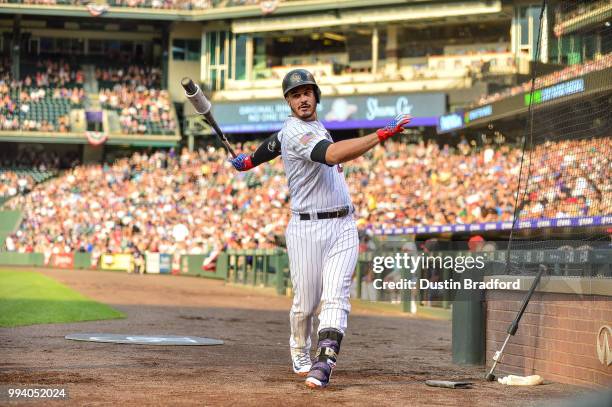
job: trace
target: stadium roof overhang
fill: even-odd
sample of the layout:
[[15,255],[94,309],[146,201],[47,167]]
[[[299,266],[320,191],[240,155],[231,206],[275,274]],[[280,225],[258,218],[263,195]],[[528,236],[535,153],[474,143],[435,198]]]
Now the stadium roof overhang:
[[377,4],[375,8],[361,9],[338,10],[321,13],[252,19],[242,19],[232,21],[232,32],[239,33],[247,33],[302,30],[329,27],[378,24],[385,23],[408,23],[425,20],[429,21],[442,20],[450,22],[466,22],[470,19],[481,22],[484,15],[497,16],[502,12],[502,6],[499,0],[486,1],[478,0],[467,0],[469,1],[455,2],[449,1],[445,2],[429,3],[415,2],[407,6],[405,1],[402,6],[388,7],[381,7]]
[[586,30],[595,27],[601,23],[608,21],[612,16],[612,2],[606,3],[608,4],[602,2],[599,6],[587,11],[579,13],[569,18],[564,18],[559,23],[554,26],[554,31],[557,36],[566,35],[577,31]]
[[491,122],[507,120],[528,114],[530,103],[533,110],[563,104],[579,98],[583,99],[589,95],[612,91],[612,68],[608,68],[601,71],[591,73],[536,90],[532,94],[525,92],[488,104],[464,111],[460,111],[441,116],[437,130],[439,134],[449,133],[461,130],[478,129],[488,126]]
[[[49,16],[103,18],[108,19],[126,19],[172,21],[204,21],[256,17],[261,18],[263,13],[260,5],[253,5],[192,10],[176,10],[145,8],[114,7],[101,5],[95,8],[89,8],[85,5],[48,5],[0,3],[0,14],[15,14]],[[302,1],[280,2],[272,14],[278,15],[350,8],[365,7],[373,5],[371,0],[300,0]],[[382,5],[406,4],[406,0],[379,0],[377,4]],[[427,0],[416,0],[413,2],[422,2]]]
[[[315,27],[372,22],[407,21],[420,19],[465,16],[476,14],[497,13],[501,12],[501,0],[468,0],[460,2],[450,1],[433,3],[425,0],[412,0],[408,6],[406,0],[377,0],[374,10],[372,0],[302,0],[300,1],[280,2],[272,14],[264,15],[259,5],[217,8],[201,10],[177,10],[116,7],[102,5],[94,7],[83,5],[55,5],[51,6],[30,4],[0,3],[0,14],[97,18],[169,21],[211,21],[228,20],[241,21],[234,28],[242,32],[251,32],[274,31],[288,28],[306,28],[302,25],[312,21],[320,23]],[[264,29],[268,27],[280,26],[283,28]]]

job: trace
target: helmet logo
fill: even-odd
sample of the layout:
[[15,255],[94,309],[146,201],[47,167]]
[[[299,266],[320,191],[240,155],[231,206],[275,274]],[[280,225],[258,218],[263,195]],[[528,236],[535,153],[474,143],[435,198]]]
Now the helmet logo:
[[297,72],[293,74],[292,74],[290,79],[293,83],[302,81],[302,79],[301,75]]

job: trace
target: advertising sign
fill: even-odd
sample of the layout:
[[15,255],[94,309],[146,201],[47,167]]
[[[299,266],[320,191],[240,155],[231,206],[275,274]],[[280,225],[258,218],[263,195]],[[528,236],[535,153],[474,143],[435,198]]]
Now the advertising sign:
[[159,253],[155,253],[147,252],[146,255],[146,273],[149,274],[155,274],[160,273],[160,255]]
[[74,269],[74,253],[59,253],[57,254],[53,254],[50,259],[49,264],[52,267],[57,268]]
[[172,255],[170,254],[161,253],[160,255],[159,253],[159,262],[158,264],[160,273],[170,273],[172,270]]
[[132,269],[132,255],[128,254],[104,254],[101,258],[100,268],[104,270],[110,270],[127,271]]
[[438,133],[442,133],[462,128],[464,124],[463,120],[464,116],[463,112],[457,112],[451,113],[446,115],[440,116],[439,121],[437,128]]
[[466,124],[472,121],[487,117],[493,115],[493,110],[492,105],[486,105],[469,111],[464,114],[464,121]]
[[[511,221],[503,221],[501,222],[492,222],[472,224],[435,225],[429,226],[418,226],[400,227],[384,229],[374,229],[374,233],[380,235],[428,234],[432,233],[445,232],[493,231],[508,230],[514,229]],[[612,225],[612,215],[606,215],[604,216],[561,218],[550,219],[546,218],[538,219],[530,219],[517,222],[514,228],[517,229],[532,229],[564,227],[570,227],[574,228],[579,227]]]
[[535,104],[543,103],[549,101],[573,94],[580,93],[585,91],[585,84],[583,78],[576,79],[534,91],[532,94],[528,93],[524,95],[524,105],[529,107],[530,103]]
[[[329,130],[367,128],[375,128],[383,126],[391,119],[402,112],[412,115],[413,119],[409,126],[436,126],[440,115],[444,114],[446,106],[446,95],[442,93],[417,93],[415,94],[396,94],[365,96],[347,96],[323,97],[317,109],[319,119]],[[286,102],[280,99],[245,102],[218,102],[213,104],[213,113],[222,130],[229,133],[268,131],[272,131],[280,129],[284,121],[290,114],[290,110]]]

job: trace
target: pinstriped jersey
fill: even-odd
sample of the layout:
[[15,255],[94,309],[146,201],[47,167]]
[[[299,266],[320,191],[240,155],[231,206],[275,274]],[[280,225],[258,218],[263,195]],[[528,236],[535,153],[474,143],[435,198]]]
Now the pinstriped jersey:
[[352,205],[348,189],[341,166],[332,166],[312,161],[310,157],[313,149],[321,140],[333,141],[325,128],[318,120],[312,121],[303,121],[291,115],[284,123],[278,135],[281,146],[281,154],[287,178],[291,201],[291,210],[295,212],[304,213],[320,212]]

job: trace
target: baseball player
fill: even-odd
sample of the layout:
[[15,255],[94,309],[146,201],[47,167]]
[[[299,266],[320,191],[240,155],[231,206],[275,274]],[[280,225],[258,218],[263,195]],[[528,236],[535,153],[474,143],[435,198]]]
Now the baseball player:
[[[280,131],[270,136],[250,155],[240,154],[231,162],[238,171],[246,171],[281,154],[288,182],[292,215],[286,230],[286,238],[294,296],[290,316],[291,333],[290,346],[294,372],[306,378],[306,384],[314,389],[328,386],[332,371],[336,364],[341,342],[346,330],[349,311],[350,286],[358,255],[358,232],[352,215],[354,210],[342,168],[340,164],[359,157],[379,143],[400,132],[411,116],[400,114],[385,127],[363,137],[335,142],[318,119],[316,109],[322,95],[312,74],[302,68],[288,72],[282,83],[283,93],[292,113],[285,121]],[[313,318],[319,303],[321,307],[319,318],[317,352],[313,363],[310,353]]]

